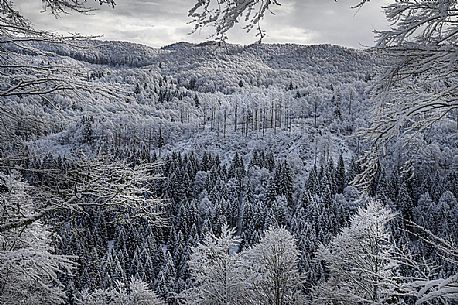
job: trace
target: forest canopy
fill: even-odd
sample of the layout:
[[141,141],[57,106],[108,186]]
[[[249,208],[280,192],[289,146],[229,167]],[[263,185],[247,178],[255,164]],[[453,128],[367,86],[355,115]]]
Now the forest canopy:
[[[377,33],[378,41],[374,49],[357,50],[327,45],[306,46],[257,44],[245,46],[226,44],[226,33],[240,20],[263,37],[261,19],[282,2],[254,0],[198,0],[189,13],[196,27],[211,26],[222,43],[177,43],[157,49],[125,42],[106,42],[79,35],[64,36],[35,28],[10,1],[0,1],[0,304],[126,305],[229,304],[452,304],[458,299],[458,230],[457,119],[456,1],[392,1],[384,7],[392,28]],[[67,13],[91,14],[94,4],[116,7],[114,1],[44,0],[43,9],[63,19]]]

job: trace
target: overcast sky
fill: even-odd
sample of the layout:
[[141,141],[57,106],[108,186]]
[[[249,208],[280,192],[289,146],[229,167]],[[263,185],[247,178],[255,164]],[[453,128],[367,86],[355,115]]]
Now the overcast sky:
[[[121,40],[140,43],[155,47],[159,47],[179,41],[199,42],[208,39],[208,33],[204,33],[189,35],[192,25],[188,24],[187,12],[194,4],[194,0],[118,0],[115,9],[103,6],[91,16],[84,16],[76,14],[64,15],[57,19],[42,11],[41,0],[15,0],[15,6],[39,28],[55,30],[64,33],[79,33],[87,35],[103,35],[104,40]],[[315,44],[328,43],[357,48],[362,48],[373,45],[374,39],[373,30],[385,28],[387,24],[381,9],[382,0],[371,2],[359,10],[349,8],[356,1],[342,0],[336,2],[332,0],[282,0],[282,6],[273,8],[275,15],[266,17],[262,24],[267,33],[266,43],[282,43]],[[247,44],[255,41],[255,33],[246,33],[239,29],[234,29],[229,35],[229,42],[234,43]]]

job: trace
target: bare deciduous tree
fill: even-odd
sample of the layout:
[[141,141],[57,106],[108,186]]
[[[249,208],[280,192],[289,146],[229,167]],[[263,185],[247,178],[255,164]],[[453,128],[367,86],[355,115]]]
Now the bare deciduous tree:
[[[389,57],[387,68],[379,76],[374,89],[374,99],[377,103],[373,115],[373,122],[369,128],[363,130],[363,134],[369,138],[373,145],[365,160],[366,166],[365,172],[357,179],[357,183],[364,186],[368,184],[369,178],[376,169],[377,165],[377,160],[388,143],[400,137],[410,137],[416,135],[440,120],[452,116],[458,107],[457,57],[458,35],[458,6],[456,1],[439,0],[437,1],[396,1],[385,7],[385,12],[388,19],[392,24],[391,29],[377,32],[377,42],[376,47]],[[360,5],[369,1],[362,1]]]
[[[22,13],[15,8],[12,1],[6,0],[0,0],[0,97],[32,95],[43,95],[57,91],[82,89],[86,87],[82,82],[83,78],[78,76],[75,70],[55,63],[51,61],[40,65],[32,65],[22,62],[19,57],[8,50],[15,49],[30,54],[56,56],[55,52],[45,52],[35,47],[32,43],[44,42],[54,44],[73,44],[77,41],[92,38],[79,35],[62,36],[52,32],[36,29]],[[42,0],[43,8],[56,17],[73,12],[86,14],[95,10],[88,5],[86,0]],[[115,5],[114,0],[96,0],[101,4]]]

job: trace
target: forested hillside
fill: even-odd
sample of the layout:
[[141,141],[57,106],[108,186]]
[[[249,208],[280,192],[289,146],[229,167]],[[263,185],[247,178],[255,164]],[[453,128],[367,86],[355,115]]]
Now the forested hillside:
[[[72,91],[55,90],[47,83],[38,86],[48,94],[36,94],[12,78],[1,97],[0,196],[5,203],[0,214],[0,275],[0,304],[139,304],[143,297],[152,304],[411,304],[431,291],[441,291],[437,281],[421,292],[421,284],[433,279],[450,279],[458,273],[458,264],[429,242],[432,235],[439,240],[443,250],[458,243],[458,146],[457,117],[452,112],[423,131],[407,138],[392,139],[366,192],[352,185],[352,180],[363,171],[358,160],[370,145],[360,132],[373,120],[371,93],[374,76],[386,66],[388,59],[378,53],[327,45],[308,46],[259,44],[247,46],[212,43],[199,44],[178,43],[158,49],[129,43],[92,41],[56,44],[29,42],[27,48],[2,43],[10,62],[34,67],[37,71],[52,64],[51,78],[65,77]],[[26,226],[35,216],[36,204],[47,212],[31,227]],[[24,270],[32,270],[30,278],[24,278]],[[13,263],[22,259],[26,268]],[[455,302],[445,297],[436,302]],[[60,257],[56,265],[53,255]]]

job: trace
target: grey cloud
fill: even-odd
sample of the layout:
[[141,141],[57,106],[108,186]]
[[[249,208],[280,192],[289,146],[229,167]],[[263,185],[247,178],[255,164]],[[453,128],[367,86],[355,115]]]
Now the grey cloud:
[[[187,11],[193,4],[193,0],[118,0],[118,5],[113,9],[109,7],[100,7],[100,10],[89,16],[84,16],[76,14],[66,15],[56,19],[46,13],[41,13],[40,0],[23,0],[16,3],[17,7],[40,28],[90,35],[99,34],[103,35],[104,39],[123,40],[146,44],[157,47],[179,41],[199,42],[205,40],[211,32],[205,31],[199,34],[188,35],[192,28],[188,23]],[[358,12],[350,7],[353,1],[313,0],[283,0],[283,6],[273,8],[276,16],[267,16],[263,22],[263,26],[268,35],[266,42],[271,43],[293,43],[308,44],[329,43],[358,48],[373,45],[373,29],[386,27],[386,22],[380,8],[380,2],[370,3]],[[255,41],[255,33],[246,33],[240,28],[236,28],[229,35],[230,42],[246,44]]]
[[380,7],[380,2],[366,5],[359,11],[351,8],[352,1],[314,0],[297,0],[289,2],[288,13],[275,20],[275,16],[268,19],[267,27],[271,27],[271,23],[277,28],[282,26],[291,27],[302,29],[307,33],[311,33],[309,43],[323,43],[338,44],[357,48],[363,45],[369,46],[373,44],[374,38],[372,30],[386,28],[386,22]]

